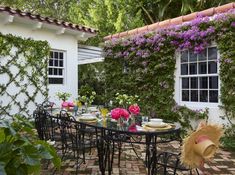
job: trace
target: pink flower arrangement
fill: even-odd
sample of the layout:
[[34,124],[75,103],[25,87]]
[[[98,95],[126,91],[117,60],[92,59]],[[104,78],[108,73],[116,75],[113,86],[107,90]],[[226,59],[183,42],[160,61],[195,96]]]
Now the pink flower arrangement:
[[113,119],[117,120],[122,117],[126,119],[128,119],[130,115],[128,111],[126,109],[120,108],[116,108],[111,111],[111,115]]
[[136,124],[133,124],[129,126],[128,131],[133,132],[137,132]]
[[62,102],[61,106],[64,108],[73,107],[74,107],[74,106],[73,102]]
[[134,105],[130,105],[129,110],[132,114],[137,115],[140,113],[140,107],[136,104],[132,104]]

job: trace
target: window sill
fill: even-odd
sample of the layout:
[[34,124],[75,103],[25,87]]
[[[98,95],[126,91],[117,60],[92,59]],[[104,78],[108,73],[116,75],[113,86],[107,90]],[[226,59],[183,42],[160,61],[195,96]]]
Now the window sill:
[[196,102],[186,102],[182,101],[178,104],[181,106],[185,106],[195,108],[219,108],[220,104],[221,103],[210,103]]

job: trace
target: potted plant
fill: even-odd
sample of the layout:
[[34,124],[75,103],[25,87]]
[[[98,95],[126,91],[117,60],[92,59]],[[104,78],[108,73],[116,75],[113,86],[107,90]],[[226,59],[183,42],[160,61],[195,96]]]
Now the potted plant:
[[62,100],[64,102],[68,100],[68,98],[72,95],[70,93],[62,92],[57,92],[56,95],[59,99],[60,100]]
[[78,97],[78,101],[82,102],[84,104],[85,108],[85,112],[88,112],[88,107],[91,106],[91,105],[93,102],[95,98],[96,94],[96,92],[90,87],[91,86],[85,85],[81,87],[79,93]]

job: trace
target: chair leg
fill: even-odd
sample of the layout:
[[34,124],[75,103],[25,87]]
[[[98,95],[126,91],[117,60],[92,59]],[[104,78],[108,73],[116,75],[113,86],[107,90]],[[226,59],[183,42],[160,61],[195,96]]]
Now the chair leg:
[[120,163],[121,155],[122,147],[122,143],[120,143],[122,142],[118,143],[118,166],[120,169]]
[[176,175],[177,168],[179,163],[179,159],[177,159],[176,164],[174,170],[174,175]]
[[167,166],[168,154],[169,153],[165,152],[163,157],[165,158],[163,160],[165,165],[164,168],[164,175],[167,174]]
[[196,167],[196,173],[199,175],[200,175],[198,169]]

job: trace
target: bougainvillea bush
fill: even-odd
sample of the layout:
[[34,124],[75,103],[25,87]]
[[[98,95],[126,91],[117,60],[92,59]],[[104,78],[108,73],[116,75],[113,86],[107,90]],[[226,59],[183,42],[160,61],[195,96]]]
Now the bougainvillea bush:
[[185,127],[190,127],[189,123],[190,118],[198,119],[207,117],[207,111],[193,111],[185,107],[179,107],[174,100],[174,87],[175,79],[174,74],[176,66],[176,53],[186,49],[192,50],[195,53],[201,53],[205,48],[213,43],[216,43],[220,53],[220,66],[221,94],[220,98],[222,103],[221,107],[225,110],[226,116],[229,120],[235,117],[235,91],[234,87],[235,81],[235,54],[234,50],[235,42],[235,10],[230,10],[229,12],[215,15],[217,16],[207,17],[199,16],[192,21],[179,26],[170,26],[170,27],[124,39],[113,39],[105,45],[106,56],[105,60],[106,76],[106,97],[109,101],[117,92],[132,95],[137,95],[141,98],[139,103],[143,112],[150,115],[159,117],[173,121],[179,121]]

